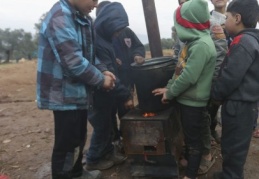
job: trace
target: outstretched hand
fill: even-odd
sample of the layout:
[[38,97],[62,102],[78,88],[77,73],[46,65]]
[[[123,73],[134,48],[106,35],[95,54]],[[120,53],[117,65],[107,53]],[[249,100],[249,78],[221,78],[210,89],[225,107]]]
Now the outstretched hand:
[[138,55],[134,57],[134,61],[139,65],[141,65],[145,63],[145,58],[141,56],[138,56]]
[[162,95],[167,92],[168,89],[164,88],[159,88],[154,90],[151,92],[155,95],[153,96],[158,96]]
[[168,104],[169,102],[169,101],[166,96],[166,92],[169,90],[166,88],[159,88],[154,90],[151,92],[155,95],[153,96],[158,96],[163,95],[162,99],[161,100],[162,103],[164,104]]

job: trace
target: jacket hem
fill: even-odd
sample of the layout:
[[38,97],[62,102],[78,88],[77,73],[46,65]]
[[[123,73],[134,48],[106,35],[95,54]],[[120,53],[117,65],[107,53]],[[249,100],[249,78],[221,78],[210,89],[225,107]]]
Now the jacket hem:
[[64,111],[79,110],[86,110],[88,109],[86,105],[82,106],[67,106],[63,105],[53,106],[46,106],[38,105],[38,107],[40,110],[44,110],[59,111]]
[[206,107],[208,103],[208,100],[204,101],[198,101],[187,99],[178,98],[177,101],[181,104],[188,106],[195,107]]

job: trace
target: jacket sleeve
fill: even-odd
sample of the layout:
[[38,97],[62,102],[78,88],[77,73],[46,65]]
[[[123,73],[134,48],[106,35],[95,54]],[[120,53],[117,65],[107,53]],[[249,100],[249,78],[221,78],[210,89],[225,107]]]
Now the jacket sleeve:
[[127,29],[127,37],[128,35],[131,39],[132,40],[131,55],[133,60],[134,58],[134,57],[138,55],[144,57],[145,57],[145,50],[144,46],[140,41],[136,35],[131,29]]
[[174,74],[172,78],[172,79],[169,80],[166,87],[167,89],[171,89],[170,88],[173,84],[175,80],[174,79]]
[[219,101],[224,101],[234,90],[238,88],[238,87],[242,81],[247,71],[251,65],[253,61],[252,57],[248,52],[241,44],[238,44],[231,47],[226,66],[222,69],[222,72],[220,78],[218,79],[213,87],[212,92],[212,98]]
[[125,102],[133,98],[130,90],[123,85],[117,77],[117,79],[115,83],[115,88],[113,89],[115,94],[116,94],[116,97],[120,100],[118,101]]
[[217,56],[215,70],[213,78],[214,80],[218,78],[220,73],[221,67],[227,53],[227,43],[226,39],[213,39],[215,46],[217,54]]
[[99,45],[97,45],[96,50],[96,54],[98,61],[97,68],[102,71],[109,71],[115,74],[115,70],[113,64],[114,66],[114,62],[112,58],[112,56],[114,55],[110,54],[110,50]]
[[[204,43],[199,43],[189,48],[188,52],[189,56],[186,65],[181,74],[175,81],[171,81],[172,85],[171,86],[167,85],[168,90],[166,94],[167,98],[170,100],[174,98],[175,97],[177,97],[187,90],[190,86],[195,85],[200,77],[201,74],[210,55],[208,51],[204,50],[208,48],[208,46]],[[202,51],[203,53],[200,52]]]
[[95,59],[95,65],[97,69],[101,71],[101,72],[108,71],[107,66],[103,63],[102,63],[100,59],[96,56]]
[[[113,65],[114,65],[114,59],[112,58],[113,56],[107,48],[104,48],[100,46],[97,46],[97,56],[99,59],[99,60],[103,67],[101,68],[103,69],[107,69],[103,71],[109,71],[113,73],[114,74],[116,74],[116,72]],[[130,90],[123,85],[121,83],[118,77],[119,76],[116,76],[115,89],[114,87],[113,91],[116,95],[119,100],[125,102],[131,98],[131,94]]]
[[100,71],[94,66],[85,58],[84,59],[82,49],[80,45],[75,39],[76,36],[78,36],[75,28],[73,24],[74,24],[72,18],[64,16],[59,16],[55,18],[50,22],[47,34],[48,40],[58,62],[62,67],[64,71],[64,75],[79,80],[88,85],[95,86],[101,86],[104,81],[104,77]]
[[227,39],[226,41],[226,36],[222,27],[214,18],[211,18],[211,37],[214,43],[216,49],[217,55],[215,70],[213,78],[215,81],[219,76],[219,75],[221,68],[223,62],[227,53],[228,48]]

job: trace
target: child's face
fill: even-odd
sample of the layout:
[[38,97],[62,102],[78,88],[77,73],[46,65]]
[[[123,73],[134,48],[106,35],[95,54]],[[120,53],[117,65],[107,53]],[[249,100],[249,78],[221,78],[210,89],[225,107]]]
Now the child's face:
[[98,0],[71,0],[74,4],[80,11],[86,15],[88,15],[93,9],[97,7],[98,3]]
[[227,4],[228,0],[211,0],[211,1],[215,8],[223,8],[227,6]]
[[116,38],[117,37],[122,33],[123,29],[118,31],[117,31],[113,34],[113,38]]
[[226,20],[225,27],[228,33],[233,36],[233,35],[237,34],[237,13],[236,15],[229,12],[227,12],[226,16]]

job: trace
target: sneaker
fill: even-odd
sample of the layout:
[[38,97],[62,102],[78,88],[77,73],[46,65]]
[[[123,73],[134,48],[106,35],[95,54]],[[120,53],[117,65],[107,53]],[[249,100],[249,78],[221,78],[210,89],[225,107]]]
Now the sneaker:
[[100,179],[101,177],[101,172],[99,170],[95,170],[93,171],[84,171],[82,176],[75,178],[73,179]]
[[89,170],[106,170],[114,166],[114,162],[109,160],[101,160],[100,162],[96,163],[88,164],[87,162],[86,167],[86,169]]
[[127,157],[116,153],[117,152],[113,152],[111,153],[106,155],[105,158],[106,159],[112,161],[113,161],[114,165],[118,165],[123,163],[123,162],[127,160]]

